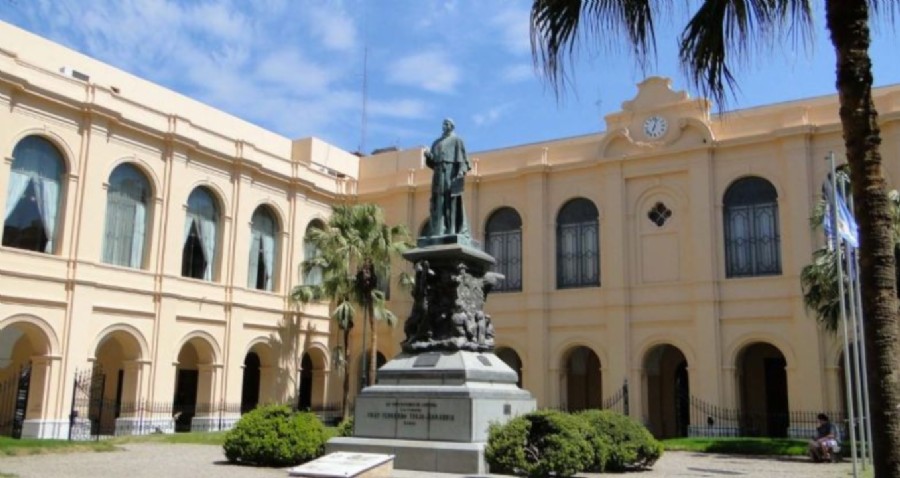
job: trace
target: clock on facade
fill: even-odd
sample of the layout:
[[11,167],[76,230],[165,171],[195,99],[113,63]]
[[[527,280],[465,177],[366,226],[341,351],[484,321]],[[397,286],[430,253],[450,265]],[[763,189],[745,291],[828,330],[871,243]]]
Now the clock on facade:
[[661,137],[666,133],[668,124],[664,118],[660,116],[651,116],[645,120],[644,125],[643,123],[644,132],[647,136],[653,139],[657,139]]

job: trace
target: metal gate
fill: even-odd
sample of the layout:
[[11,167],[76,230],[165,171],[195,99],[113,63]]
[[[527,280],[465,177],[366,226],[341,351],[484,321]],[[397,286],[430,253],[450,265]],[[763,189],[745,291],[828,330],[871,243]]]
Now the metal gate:
[[106,381],[106,375],[100,366],[95,366],[91,369],[76,371],[73,387],[72,403],[70,417],[69,440],[83,440],[98,439],[102,435],[115,435],[115,419],[118,413],[116,401],[105,397]]
[[18,371],[0,380],[0,436],[9,436],[16,439],[21,438],[28,400],[31,375],[31,366],[30,363],[21,366]]

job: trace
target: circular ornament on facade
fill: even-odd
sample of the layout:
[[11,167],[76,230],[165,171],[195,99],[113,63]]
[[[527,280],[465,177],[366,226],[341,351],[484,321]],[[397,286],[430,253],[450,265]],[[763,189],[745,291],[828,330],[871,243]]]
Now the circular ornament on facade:
[[663,117],[654,115],[646,119],[643,126],[644,132],[650,139],[659,139],[666,133],[668,125],[667,121]]

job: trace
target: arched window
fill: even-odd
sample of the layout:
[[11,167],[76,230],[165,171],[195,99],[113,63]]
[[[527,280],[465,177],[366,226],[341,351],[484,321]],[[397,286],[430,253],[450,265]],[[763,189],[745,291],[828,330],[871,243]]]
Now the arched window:
[[58,241],[58,210],[61,204],[62,178],[65,168],[62,155],[54,145],[44,138],[37,136],[28,136],[19,142],[14,149],[4,216],[4,227],[2,245],[10,247],[54,254]]
[[560,211],[557,218],[557,288],[561,289],[600,285],[600,266],[598,210],[592,202],[586,199],[581,198],[568,201]]
[[184,238],[182,276],[211,281],[214,277],[214,271],[217,254],[217,244],[219,232],[219,208],[216,200],[207,188],[198,187],[189,195],[187,213],[184,228]]
[[248,287],[268,291],[274,290],[274,281],[277,265],[278,251],[277,236],[278,230],[275,218],[267,206],[259,206],[252,216],[248,278]]
[[[304,277],[304,285],[321,285],[323,278],[321,268],[317,267],[307,272]],[[315,258],[318,253],[316,246],[311,242],[305,238],[304,243],[304,259],[309,260]],[[307,227],[306,233],[307,237],[312,229],[321,229],[325,226],[320,221],[314,220]]]
[[746,177],[733,182],[726,191],[724,197],[724,231],[726,266],[726,277],[743,277],[781,274],[780,256],[780,240],[778,218],[777,192],[772,184],[766,180],[758,177]]
[[501,281],[494,287],[494,291],[522,291],[522,222],[518,213],[510,207],[504,207],[492,213],[487,222],[485,237],[486,252],[494,257],[496,261],[494,270],[504,275],[505,279]]
[[134,268],[142,268],[144,263],[145,246],[148,217],[147,212],[151,190],[146,176],[131,164],[125,163],[116,167],[110,175],[108,189],[104,241],[102,259],[105,263]]

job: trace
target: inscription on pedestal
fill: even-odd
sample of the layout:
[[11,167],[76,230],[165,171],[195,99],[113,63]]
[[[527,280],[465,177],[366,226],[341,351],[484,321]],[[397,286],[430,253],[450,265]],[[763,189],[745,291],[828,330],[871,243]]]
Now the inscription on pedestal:
[[413,367],[434,367],[438,362],[440,358],[440,354],[434,353],[427,353],[417,356],[413,364]]
[[363,409],[357,412],[357,430],[361,436],[386,437],[405,439],[444,440],[461,440],[468,432],[471,415],[468,406],[465,401],[449,399],[404,399],[365,400],[357,405]]

